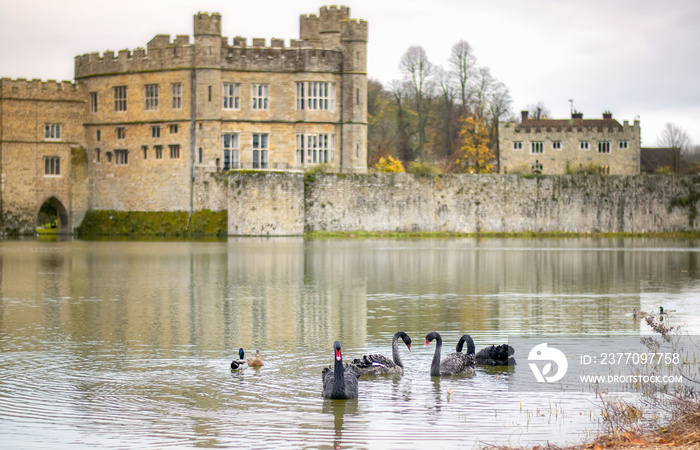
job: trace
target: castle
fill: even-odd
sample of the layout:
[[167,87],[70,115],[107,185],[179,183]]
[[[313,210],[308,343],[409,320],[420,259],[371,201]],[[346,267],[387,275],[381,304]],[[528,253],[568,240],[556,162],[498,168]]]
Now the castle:
[[367,22],[351,19],[349,7],[321,7],[320,14],[300,16],[300,40],[292,40],[288,48],[282,39],[254,39],[221,37],[222,19],[219,14],[200,13],[194,16],[194,42],[187,36],[156,35],[144,49],[85,54],[75,58],[75,82],[0,79],[0,172],[2,179],[0,214],[3,231],[33,232],[40,207],[47,201],[57,208],[60,232],[70,232],[79,226],[87,210],[148,211],[192,211],[212,206],[207,201],[207,175],[234,169],[293,171],[324,164],[335,172],[367,173]]
[[621,125],[609,112],[603,113],[602,119],[584,119],[582,113],[573,112],[570,119],[528,118],[528,111],[523,111],[520,124],[506,122],[499,125],[500,173],[516,173],[563,174],[581,169],[592,170],[605,174],[628,175],[636,175],[640,173],[640,153],[641,149],[640,124],[636,119],[631,126],[627,120]]

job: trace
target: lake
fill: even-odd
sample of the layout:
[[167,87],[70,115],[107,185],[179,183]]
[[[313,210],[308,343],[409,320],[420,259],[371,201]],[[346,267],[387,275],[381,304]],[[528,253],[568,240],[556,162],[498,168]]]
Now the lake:
[[[438,330],[444,341],[443,354],[452,349],[461,335],[469,332],[478,348],[507,341],[510,334],[636,335],[649,333],[643,320],[633,318],[632,310],[657,311],[659,306],[679,311],[666,321],[683,325],[688,332],[700,334],[700,275],[697,240],[629,239],[467,239],[379,240],[276,238],[230,238],[226,241],[66,241],[0,240],[0,433],[4,447],[101,448],[120,447],[365,448],[471,448],[492,444],[528,445],[576,443],[596,435],[602,424],[597,396],[589,391],[566,391],[548,394],[509,391],[508,377],[527,368],[526,355],[514,354],[520,362],[511,371],[479,368],[472,378],[430,378],[429,367],[436,343],[424,347],[426,333]],[[401,329],[413,338],[412,352],[399,345],[406,372],[401,376],[360,379],[358,400],[330,400],[322,398],[321,370],[333,361],[333,341],[342,341],[344,361],[372,352],[391,356],[391,337]],[[232,373],[229,366],[241,346],[249,357],[260,349],[265,366]]]

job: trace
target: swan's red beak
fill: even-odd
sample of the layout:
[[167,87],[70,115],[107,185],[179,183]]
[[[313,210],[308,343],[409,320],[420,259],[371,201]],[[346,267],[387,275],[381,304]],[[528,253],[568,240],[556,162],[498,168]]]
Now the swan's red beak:
[[425,346],[423,347],[427,347],[428,346],[430,341],[426,340],[425,342]]
[[340,361],[342,359],[341,355],[341,351],[339,350],[335,350],[335,354],[336,360]]
[[411,345],[409,345],[411,344],[407,345],[409,351],[411,351]]

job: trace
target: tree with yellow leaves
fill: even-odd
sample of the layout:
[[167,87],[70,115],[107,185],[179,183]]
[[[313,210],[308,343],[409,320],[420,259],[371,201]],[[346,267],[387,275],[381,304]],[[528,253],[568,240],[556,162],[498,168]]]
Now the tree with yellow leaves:
[[403,165],[400,160],[394,159],[390,154],[387,158],[381,157],[378,162],[374,167],[377,172],[388,173],[404,173],[405,171]]
[[488,129],[483,120],[476,118],[468,117],[461,120],[461,129],[460,134],[461,148],[458,150],[456,163],[461,172],[472,173],[491,173],[494,167],[493,162],[495,158],[492,150],[488,148],[489,136]]

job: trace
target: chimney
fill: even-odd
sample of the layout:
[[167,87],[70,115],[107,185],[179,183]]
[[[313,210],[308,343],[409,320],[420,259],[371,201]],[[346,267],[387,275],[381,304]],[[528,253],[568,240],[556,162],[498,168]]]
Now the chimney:
[[572,112],[571,117],[573,119],[582,119],[583,117],[583,113],[577,111],[573,111],[575,112]]
[[521,121],[524,122],[528,120],[528,111],[526,110],[522,110],[521,113]]
[[607,111],[603,113],[603,119],[612,119],[612,113],[608,111]]

